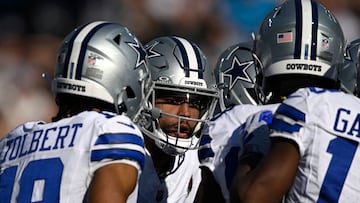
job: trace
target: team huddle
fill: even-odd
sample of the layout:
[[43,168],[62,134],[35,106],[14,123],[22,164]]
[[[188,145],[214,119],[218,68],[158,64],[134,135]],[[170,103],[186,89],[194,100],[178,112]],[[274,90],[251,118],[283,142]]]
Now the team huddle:
[[195,203],[210,202],[275,202],[360,202],[360,113],[359,84],[360,39],[346,44],[341,26],[333,14],[320,3],[314,0],[286,0],[271,11],[262,22],[252,41],[236,43],[222,52],[215,67],[210,67],[204,52],[193,42],[178,36],[161,36],[143,44],[126,27],[112,22],[96,21],[79,26],[65,37],[58,51],[56,65],[51,86],[59,110],[50,123],[32,121],[19,125],[0,140],[0,202],[129,202]]

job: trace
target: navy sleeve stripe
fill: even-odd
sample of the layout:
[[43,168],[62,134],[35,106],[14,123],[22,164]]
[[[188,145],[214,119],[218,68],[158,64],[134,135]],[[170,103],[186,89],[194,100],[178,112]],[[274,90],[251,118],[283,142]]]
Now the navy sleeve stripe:
[[136,144],[142,147],[144,147],[144,143],[142,139],[138,136],[134,134],[116,133],[118,134],[106,134],[100,135],[96,141],[95,145],[108,144],[125,144],[127,143]]
[[292,124],[294,125],[285,122],[285,121],[275,118],[273,118],[273,120],[270,126],[270,129],[278,131],[285,131],[290,133],[297,132],[299,131],[302,126],[298,124]]
[[198,158],[200,162],[201,162],[206,159],[212,157],[214,157],[214,153],[212,149],[211,148],[210,144],[212,140],[212,138],[207,134],[203,134],[200,140],[200,146],[198,150]]
[[209,144],[212,140],[212,139],[209,135],[205,134],[203,135],[202,136],[200,140],[200,145],[204,145]]
[[200,162],[201,162],[206,159],[212,157],[214,157],[214,153],[212,149],[210,148],[202,148],[204,149],[199,149],[198,152],[198,158]]
[[281,114],[294,120],[295,121],[300,121],[305,122],[305,114],[297,109],[284,103],[280,105],[276,112],[277,114]]
[[91,161],[100,161],[104,159],[115,159],[113,160],[127,159],[134,160],[138,162],[141,168],[142,169],[143,169],[145,161],[145,155],[142,153],[138,151],[131,150],[125,149],[103,149],[99,150],[93,150],[91,153]]

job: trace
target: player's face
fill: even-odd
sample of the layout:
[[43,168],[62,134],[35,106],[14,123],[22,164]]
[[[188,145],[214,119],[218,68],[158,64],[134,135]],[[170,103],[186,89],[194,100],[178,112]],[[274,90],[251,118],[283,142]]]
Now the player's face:
[[[162,96],[157,98],[155,102],[156,104],[156,108],[159,108],[163,112],[179,116],[190,118],[198,119],[200,114],[200,100],[195,98],[191,98],[188,93],[184,95],[170,96]],[[191,136],[194,129],[197,123],[196,121],[191,121],[177,117],[168,116],[163,114],[159,119],[159,124],[161,129],[167,134],[174,137],[187,138]]]

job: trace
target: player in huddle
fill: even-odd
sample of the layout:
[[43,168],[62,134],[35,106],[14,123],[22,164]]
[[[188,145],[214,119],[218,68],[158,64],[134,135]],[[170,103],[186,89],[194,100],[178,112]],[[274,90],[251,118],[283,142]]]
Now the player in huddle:
[[[199,151],[200,157],[204,157],[209,168],[223,192],[224,201],[230,201],[229,192],[231,186],[242,182],[238,178],[239,174],[245,173],[255,168],[266,152],[266,147],[269,142],[267,124],[271,123],[271,114],[281,102],[290,94],[299,88],[309,86],[328,87],[334,89],[339,88],[339,81],[335,78],[338,70],[337,66],[342,62],[344,41],[342,31],[332,14],[318,2],[304,2],[303,6],[301,1],[292,1],[284,4],[274,9],[264,20],[256,36],[254,61],[256,65],[257,75],[255,88],[258,101],[262,104],[275,104],[274,108],[263,111],[247,114],[253,107],[248,108],[236,113],[237,119],[244,119],[235,127],[228,127],[234,119],[229,116],[221,125],[216,123],[216,119],[223,117],[234,109],[227,110],[214,118],[215,122],[210,121],[208,125],[214,128],[203,132],[208,135],[209,139],[204,139],[203,152]],[[234,177],[236,166],[230,166],[239,158],[233,154],[233,160],[223,152],[231,147],[240,154],[239,163],[244,166],[237,169],[237,176]],[[288,64],[304,64],[321,66],[322,73],[307,68],[290,69]],[[312,35],[306,34],[312,29],[301,29],[301,23],[292,22],[306,22],[310,25],[314,25],[313,20],[321,26],[314,26]],[[300,8],[314,8],[309,10],[314,12],[313,19],[301,14],[305,11]],[[312,42],[322,42],[313,44],[312,50],[305,42],[309,41],[308,36],[318,35],[323,38],[312,37]],[[304,18],[289,18],[286,16],[295,12]],[[201,198],[211,198],[212,193],[208,192]],[[222,144],[217,146],[214,140],[218,136],[217,140],[222,140]],[[333,41],[329,44],[328,36],[334,36]],[[328,32],[326,26],[335,27]],[[233,198],[236,202],[237,188]],[[327,53],[331,53],[332,57],[327,57]],[[227,57],[220,61],[224,61],[232,57]],[[215,131],[216,125],[221,126]],[[230,138],[237,137],[233,142]],[[256,129],[256,125],[262,129]],[[198,196],[202,195],[200,190]],[[257,202],[268,202],[266,200]],[[336,68],[328,68],[333,66]]]
[[[219,57],[215,70],[215,74],[220,91],[220,95],[218,108],[218,113],[204,126],[203,133],[198,153],[199,159],[201,163],[202,180],[197,193],[196,202],[230,202],[229,191],[236,170],[238,155],[241,149],[241,138],[239,132],[242,126],[246,121],[247,117],[257,112],[264,110],[275,111],[277,104],[261,105],[257,105],[258,100],[255,90],[255,82],[256,76],[255,61],[253,57],[253,42],[241,42],[226,49]],[[267,148],[266,143],[264,147]]]
[[[286,85],[294,88],[294,92],[284,100],[278,108],[269,126],[270,130],[271,147],[260,164],[252,168],[241,163],[238,168],[237,175],[233,183],[232,198],[234,202],[303,202],[359,202],[359,177],[357,172],[360,168],[359,155],[359,123],[360,101],[356,96],[341,91],[340,81],[345,77],[338,77],[339,69],[342,68],[344,44],[344,36],[341,28],[334,15],[321,4],[315,1],[305,0],[288,0],[277,8],[278,13],[269,17],[265,22],[271,22],[271,26],[263,26],[260,30],[258,47],[265,51],[262,58],[260,51],[259,58],[263,65],[263,78],[264,90],[273,90],[273,95],[281,95],[281,86]],[[298,71],[285,73],[285,64],[293,64],[300,63],[316,64],[322,67],[322,74],[303,74]],[[272,40],[279,37],[278,33],[290,32],[293,37],[284,44],[280,45]],[[350,84],[345,86],[348,90],[352,89]],[[240,161],[245,154],[240,153]],[[340,69],[340,76],[345,73]],[[244,132],[251,132],[245,128]],[[289,25],[285,30],[284,25]]]
[[208,65],[206,57],[200,49],[192,42],[183,38],[174,36],[166,36],[153,39],[145,45],[148,54],[149,64],[149,69],[151,73],[152,84],[145,88],[146,95],[142,117],[137,123],[144,135],[146,150],[146,163],[139,182],[139,197],[138,202],[193,202],[201,177],[197,155],[197,148],[199,144],[200,134],[203,125],[212,115],[219,95],[216,87],[214,73]]
[[137,199],[137,183],[141,172],[145,164],[145,154],[143,137],[141,132],[131,120],[138,115],[143,98],[142,89],[150,79],[146,64],[145,55],[141,55],[139,51],[145,52],[138,40],[131,34],[127,28],[114,23],[95,21],[78,27],[65,38],[58,52],[55,73],[52,83],[52,90],[56,97],[56,102],[59,107],[59,111],[50,124],[39,121],[27,122],[17,127],[0,140],[0,189],[1,203],[18,202],[126,202],[129,197]]

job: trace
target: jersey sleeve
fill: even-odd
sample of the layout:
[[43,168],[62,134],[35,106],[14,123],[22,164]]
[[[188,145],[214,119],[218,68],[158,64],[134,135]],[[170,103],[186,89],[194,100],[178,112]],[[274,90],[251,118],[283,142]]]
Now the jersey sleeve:
[[129,118],[122,116],[116,116],[110,119],[109,119],[103,124],[99,133],[96,137],[90,153],[90,160],[94,171],[98,168],[105,165],[112,163],[125,163],[131,165],[135,167],[139,170],[142,170],[144,166],[145,158],[144,142],[143,137],[141,131],[137,127]]
[[204,166],[212,170],[214,169],[213,162],[214,156],[215,154],[211,146],[212,139],[209,134],[209,126],[206,124],[205,124],[202,131],[202,135],[200,141],[200,145],[198,151],[198,157],[200,164],[200,166]]
[[272,133],[269,135],[272,137],[281,137],[289,139],[295,142],[298,146],[301,156],[305,150],[301,140],[302,140],[300,136],[300,132],[304,126],[306,120],[307,104],[307,97],[309,94],[308,89],[301,89],[290,95],[283,103],[282,102],[276,111],[271,124],[270,127]]

